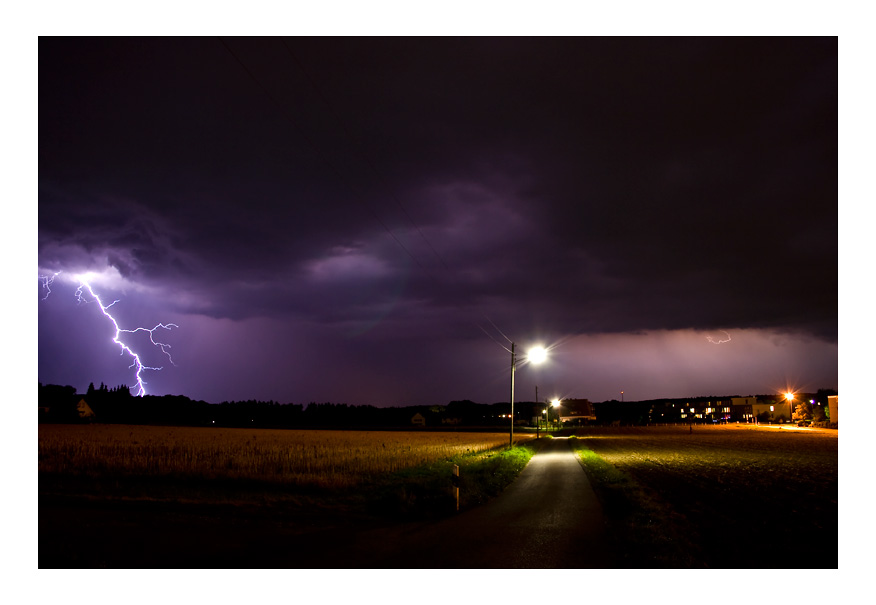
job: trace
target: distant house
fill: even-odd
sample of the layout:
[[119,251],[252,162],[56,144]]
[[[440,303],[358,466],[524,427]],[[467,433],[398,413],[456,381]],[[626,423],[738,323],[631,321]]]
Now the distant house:
[[425,426],[426,420],[424,416],[420,413],[416,413],[411,419],[411,424],[417,426]]
[[751,415],[751,403],[754,398],[697,398],[688,400],[670,400],[652,405],[650,412],[650,421],[655,422],[710,423],[736,421],[748,421]]
[[752,405],[752,415],[757,419],[763,414],[768,414],[769,422],[783,420],[781,421],[788,422],[792,412],[791,405],[787,401],[783,400],[758,399],[756,403]]
[[828,396],[828,405],[830,418],[830,422],[834,424],[838,424],[838,395],[833,396]]
[[596,421],[596,415],[592,403],[586,399],[566,399],[561,401],[559,406],[556,409],[562,424],[568,422],[576,424],[584,424]]
[[730,397],[730,417],[726,419],[738,422],[753,422],[755,417],[754,409],[757,405],[757,398],[752,396],[746,397]]
[[81,399],[78,403],[76,408],[80,418],[93,418],[95,415],[91,408],[85,400],[86,399]]

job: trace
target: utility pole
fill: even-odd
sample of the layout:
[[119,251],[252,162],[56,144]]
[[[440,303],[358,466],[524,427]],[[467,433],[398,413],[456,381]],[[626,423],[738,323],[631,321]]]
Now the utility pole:
[[[536,384],[535,389],[535,394],[536,412],[538,409],[538,400],[539,402],[538,395],[538,388]],[[539,417],[538,416],[536,417],[537,421],[537,433],[538,431],[539,421]]]
[[511,344],[511,397],[510,395],[511,403],[511,414],[510,437],[509,447],[513,447],[513,437],[514,415],[514,386],[516,363],[515,345],[513,341]]

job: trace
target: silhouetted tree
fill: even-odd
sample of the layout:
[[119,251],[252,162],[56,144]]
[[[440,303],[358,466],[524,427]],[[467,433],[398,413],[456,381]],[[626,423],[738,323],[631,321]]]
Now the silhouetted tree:
[[48,408],[48,412],[45,416],[44,420],[48,422],[57,422],[61,423],[76,422],[80,420],[77,408],[78,399],[75,388],[69,385],[64,386],[54,385],[45,385],[39,384],[38,401],[40,407]]

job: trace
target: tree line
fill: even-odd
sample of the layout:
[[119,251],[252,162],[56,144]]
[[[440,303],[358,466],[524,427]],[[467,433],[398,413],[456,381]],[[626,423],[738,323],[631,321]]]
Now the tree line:
[[[411,427],[414,414],[422,415],[428,427],[448,426],[487,427],[508,426],[510,406],[507,402],[480,404],[469,400],[453,401],[446,405],[380,407],[331,402],[300,404],[253,400],[224,402],[215,404],[178,395],[135,397],[125,384],[111,388],[101,383],[98,388],[91,384],[84,395],[77,394],[73,386],[43,385],[39,384],[40,422],[86,422],[196,426],[301,428],[314,427]],[[597,424],[619,423],[633,425],[643,425],[658,422],[689,422],[678,415],[681,405],[701,407],[708,402],[728,401],[728,397],[704,396],[691,398],[622,402],[615,400],[592,404]],[[794,410],[794,421],[823,421],[829,395],[836,395],[836,390],[820,388],[817,393],[801,395]],[[540,416],[546,404],[533,402],[514,402],[515,424],[531,424],[533,419]],[[781,396],[759,394],[758,401],[774,401],[781,408]],[[83,399],[94,416],[84,416],[79,404]],[[820,405],[809,405],[810,398]],[[707,416],[697,421],[711,421]]]
[[[501,416],[510,412],[508,403],[480,404],[468,400],[451,402],[445,406],[414,406],[381,408],[370,405],[352,405],[344,403],[316,402],[301,404],[256,400],[230,401],[214,404],[180,395],[156,395],[132,396],[127,385],[112,387],[102,384],[97,387],[91,384],[84,395],[78,394],[73,386],[45,385],[39,384],[40,422],[69,423],[90,422],[132,424],[164,424],[188,426],[263,427],[287,428],[302,427],[410,427],[415,413],[424,416],[426,426],[458,425],[473,426],[493,426],[508,423],[508,419]],[[535,403],[515,403],[516,418],[527,418],[534,413]],[[83,416],[79,404],[83,399],[93,413],[92,417]]]

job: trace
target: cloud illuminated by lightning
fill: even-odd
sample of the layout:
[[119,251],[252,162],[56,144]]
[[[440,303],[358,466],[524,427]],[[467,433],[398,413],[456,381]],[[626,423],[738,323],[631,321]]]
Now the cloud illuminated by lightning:
[[[96,302],[102,312],[112,323],[116,330],[112,340],[121,350],[121,355],[128,354],[133,360],[129,368],[135,368],[136,385],[134,394],[139,397],[146,394],[145,386],[147,383],[143,380],[142,372],[146,370],[160,371],[163,367],[154,367],[144,365],[139,355],[120,339],[122,333],[133,334],[139,332],[148,332],[151,343],[161,349],[162,353],[166,355],[171,364],[175,365],[169,351],[171,345],[155,340],[155,333],[159,328],[169,330],[179,326],[172,323],[165,324],[161,323],[152,328],[139,327],[134,329],[122,329],[115,318],[108,310],[119,301],[118,299],[106,305],[94,291],[86,276],[75,276],[74,279],[80,284],[75,293],[78,303]],[[58,271],[51,276],[40,275],[39,278],[46,293],[42,300],[47,299],[51,291],[50,287],[54,279],[62,272]],[[86,290],[92,301],[86,298]]]
[[711,337],[712,336],[707,335],[706,338],[710,343],[715,344],[722,344],[730,341],[731,339],[729,333],[723,330],[719,330],[724,333],[727,337],[726,339],[722,339],[716,340]]

